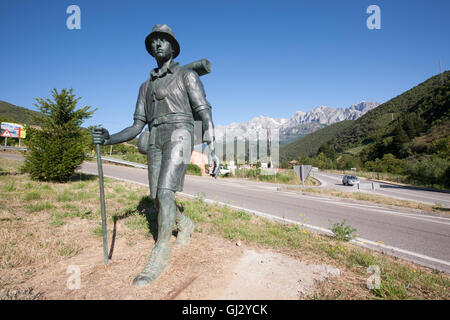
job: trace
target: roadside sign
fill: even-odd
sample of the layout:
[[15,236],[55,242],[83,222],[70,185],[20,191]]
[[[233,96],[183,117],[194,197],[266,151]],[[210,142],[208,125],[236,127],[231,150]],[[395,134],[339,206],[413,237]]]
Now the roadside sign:
[[294,165],[294,170],[300,178],[302,182],[303,187],[304,185],[304,181],[305,183],[306,179],[311,171],[312,167],[312,165],[305,165],[301,164],[303,165]]
[[12,137],[12,135],[8,130],[4,130],[1,135],[1,137]]
[[[2,136],[2,137],[21,138],[25,138],[26,136],[26,131],[23,125],[18,124],[14,123],[2,122],[0,128],[2,132]],[[6,132],[4,131],[8,131],[10,135],[8,136],[3,136],[3,134]]]

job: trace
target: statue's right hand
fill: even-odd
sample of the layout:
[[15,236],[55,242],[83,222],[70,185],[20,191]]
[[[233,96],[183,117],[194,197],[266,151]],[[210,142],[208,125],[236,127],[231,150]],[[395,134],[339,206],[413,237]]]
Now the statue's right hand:
[[108,140],[110,137],[108,130],[104,128],[100,127],[97,127],[93,129],[92,132],[93,143],[96,144],[104,145],[106,140]]

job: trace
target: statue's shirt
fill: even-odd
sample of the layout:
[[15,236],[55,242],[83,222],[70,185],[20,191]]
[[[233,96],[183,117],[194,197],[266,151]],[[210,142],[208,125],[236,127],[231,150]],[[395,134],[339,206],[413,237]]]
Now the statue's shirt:
[[207,108],[211,108],[209,103],[206,99],[206,95],[202,84],[197,73],[195,71],[181,67],[176,63],[172,63],[170,66],[152,70],[149,79],[141,85],[134,115],[134,119],[139,119],[146,122],[151,126],[172,121],[178,122],[183,121],[193,123],[195,113]]

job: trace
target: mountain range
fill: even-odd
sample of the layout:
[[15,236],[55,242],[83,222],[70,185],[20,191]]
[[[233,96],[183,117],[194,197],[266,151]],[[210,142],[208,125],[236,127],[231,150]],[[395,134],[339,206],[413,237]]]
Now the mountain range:
[[218,125],[215,129],[217,136],[222,136],[226,130],[232,130],[235,135],[239,137],[249,136],[264,129],[279,129],[280,144],[285,144],[293,141],[307,134],[314,132],[331,124],[346,120],[356,120],[370,110],[381,104],[374,102],[367,102],[363,101],[346,108],[333,108],[321,105],[308,112],[298,111],[290,118],[273,118],[262,116],[256,117],[245,123],[234,123],[224,126]]

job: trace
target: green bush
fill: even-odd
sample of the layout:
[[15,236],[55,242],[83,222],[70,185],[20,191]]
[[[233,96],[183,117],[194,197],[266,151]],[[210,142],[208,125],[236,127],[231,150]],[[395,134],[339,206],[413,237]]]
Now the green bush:
[[68,90],[64,89],[59,93],[56,89],[52,89],[52,96],[54,100],[38,98],[36,99],[38,108],[46,117],[36,119],[40,124],[40,128],[27,127],[28,137],[28,141],[27,145],[28,149],[23,169],[30,174],[32,179],[47,181],[67,182],[74,173],[76,168],[82,163],[89,148],[90,132],[80,127],[84,120],[90,117],[96,109],[89,111],[90,107],[89,105],[75,111],[76,105],[80,98],[76,98],[72,93],[72,89]]
[[413,161],[408,164],[407,173],[408,177],[413,180],[417,183],[421,185],[427,185],[437,187],[450,187],[450,179],[449,175],[450,171],[450,161],[447,159],[443,159],[439,157],[436,156]]
[[331,224],[331,221],[330,224],[330,230],[332,231],[335,236],[337,240],[344,241],[349,241],[356,237],[352,234],[357,231],[357,230],[349,225],[346,224],[346,220],[344,219],[341,223],[337,223]]
[[191,164],[188,164],[186,172],[187,174],[201,176],[201,168],[198,166],[194,164],[190,163]]
[[389,153],[384,155],[378,164],[379,166],[379,171],[397,174],[402,174],[405,172],[406,166],[406,161],[404,160],[398,159],[393,155]]

